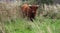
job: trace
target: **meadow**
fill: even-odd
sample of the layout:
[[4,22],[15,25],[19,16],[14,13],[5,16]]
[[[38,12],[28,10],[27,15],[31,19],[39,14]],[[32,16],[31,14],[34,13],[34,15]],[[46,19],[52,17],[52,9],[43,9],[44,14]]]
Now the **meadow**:
[[[60,5],[57,6],[57,10],[56,10],[56,7],[54,7],[54,5],[52,6],[52,9],[51,9],[51,6],[49,6],[49,8],[45,6],[45,9],[41,11],[43,11],[43,14],[40,15],[40,13],[38,13],[40,16],[36,16],[36,19],[33,22],[29,21],[29,20],[25,19],[24,18],[21,18],[21,12],[20,12],[20,8],[19,8],[20,6],[15,5],[15,6],[9,4],[7,5],[7,4],[5,5],[5,4],[0,4],[0,33],[60,33],[60,19],[59,18],[60,17],[59,15],[60,15],[59,12],[60,11],[60,8],[59,7],[60,7]],[[55,15],[55,13],[53,12],[58,11],[57,13],[57,17],[53,19],[50,18],[50,16]],[[44,15],[47,14],[47,13],[45,13],[47,11],[48,12],[48,16],[46,18],[41,16],[41,15]],[[39,9],[38,10],[39,11]],[[54,11],[52,12],[52,11]],[[12,8],[11,7],[12,7]],[[48,10],[47,9],[48,9]]]

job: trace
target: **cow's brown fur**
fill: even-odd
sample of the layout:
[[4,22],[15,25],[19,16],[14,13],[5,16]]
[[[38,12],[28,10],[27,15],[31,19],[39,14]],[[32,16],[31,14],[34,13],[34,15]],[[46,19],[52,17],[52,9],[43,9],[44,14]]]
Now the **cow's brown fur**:
[[38,10],[38,6],[34,5],[30,6],[28,4],[24,4],[24,6],[23,4],[21,8],[22,10],[24,18],[25,16],[28,17],[32,22],[33,20],[34,19],[35,19],[37,8]]

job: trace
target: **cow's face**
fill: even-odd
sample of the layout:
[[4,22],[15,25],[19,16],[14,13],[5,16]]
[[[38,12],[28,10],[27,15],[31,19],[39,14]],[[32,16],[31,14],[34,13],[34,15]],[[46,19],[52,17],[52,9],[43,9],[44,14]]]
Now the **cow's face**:
[[33,6],[29,6],[32,10],[36,11],[37,10],[39,6],[37,5],[31,5]]
[[28,6],[30,7],[32,13],[35,13],[39,6],[37,5],[32,5]]

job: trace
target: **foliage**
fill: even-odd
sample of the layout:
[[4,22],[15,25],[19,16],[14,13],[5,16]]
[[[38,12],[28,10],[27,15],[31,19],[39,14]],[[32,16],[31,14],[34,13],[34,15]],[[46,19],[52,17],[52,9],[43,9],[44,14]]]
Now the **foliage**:
[[48,4],[53,4],[53,0],[41,0],[41,3],[44,4],[50,5]]
[[47,5],[55,3],[54,2],[54,0],[28,0],[28,2],[30,2],[32,4],[47,4]]

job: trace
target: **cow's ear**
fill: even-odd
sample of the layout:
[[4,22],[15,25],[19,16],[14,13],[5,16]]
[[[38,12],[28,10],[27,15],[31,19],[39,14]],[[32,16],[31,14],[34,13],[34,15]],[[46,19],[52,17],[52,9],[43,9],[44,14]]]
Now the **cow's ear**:
[[30,7],[32,7],[32,5],[27,5]]

